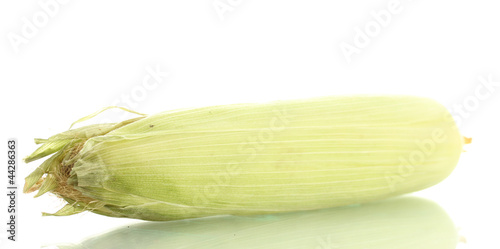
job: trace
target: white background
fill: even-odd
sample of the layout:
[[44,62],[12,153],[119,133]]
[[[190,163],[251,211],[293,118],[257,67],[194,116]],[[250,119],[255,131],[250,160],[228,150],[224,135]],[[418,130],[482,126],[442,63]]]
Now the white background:
[[[474,138],[452,175],[439,185],[415,194],[434,200],[446,210],[468,242],[459,248],[500,248],[498,237],[500,218],[499,190],[500,186],[499,132],[500,122],[500,3],[496,1],[365,0],[347,1],[256,1],[252,0],[188,1],[135,1],[1,1],[0,6],[0,72],[2,120],[2,144],[10,137],[18,138],[19,157],[25,157],[36,148],[32,138],[44,138],[67,129],[72,121],[109,105],[120,105],[145,113],[188,107],[349,94],[408,94],[433,98],[449,108],[458,121],[463,135]],[[77,243],[86,237],[139,221],[104,217],[88,213],[69,217],[41,217],[41,211],[54,211],[63,204],[53,196],[44,196],[36,199],[24,194],[19,199],[19,227],[17,243],[6,243],[3,225],[0,248],[35,248],[42,244]],[[41,163],[37,161],[28,165],[19,162],[18,181],[22,187],[24,177]],[[3,224],[7,214],[5,197],[2,193],[0,216]],[[124,117],[112,111],[99,118],[118,120]],[[6,169],[2,168],[0,186],[6,186]],[[381,21],[376,17],[382,13],[391,13]],[[149,80],[151,70],[161,72]],[[488,91],[483,82],[489,80],[491,85]],[[346,56],[345,47],[355,52]],[[214,3],[226,8],[216,10]],[[47,10],[42,3],[52,3]]]

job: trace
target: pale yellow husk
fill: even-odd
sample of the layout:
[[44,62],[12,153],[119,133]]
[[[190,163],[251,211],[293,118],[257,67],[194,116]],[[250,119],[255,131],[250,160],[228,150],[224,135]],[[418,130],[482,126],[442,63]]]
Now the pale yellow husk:
[[421,190],[436,184],[448,176],[455,167],[462,151],[463,139],[446,108],[431,99],[408,96],[335,96],[303,100],[282,101],[262,104],[246,104],[219,106],[168,112],[128,120],[118,124],[93,125],[67,131],[45,140],[36,140],[43,143],[42,147],[25,160],[30,161],[55,153],[26,179],[25,191],[40,189],[38,195],[50,191],[65,199],[69,205],[53,215],[68,215],[88,210],[102,215],[150,220],[171,220],[225,214],[245,215],[316,209],[362,203]]

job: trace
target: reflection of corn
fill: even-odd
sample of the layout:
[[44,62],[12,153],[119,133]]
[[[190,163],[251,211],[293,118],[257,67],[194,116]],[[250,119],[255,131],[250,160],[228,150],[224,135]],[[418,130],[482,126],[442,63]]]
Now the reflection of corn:
[[236,216],[222,216],[203,219],[194,219],[166,222],[141,222],[87,239],[78,245],[57,245],[58,249],[106,249],[113,248],[128,249],[132,248],[151,249],[176,248],[204,248],[225,249],[244,248],[277,249],[281,248],[292,249],[300,248],[325,249],[456,249],[459,239],[454,223],[442,208],[430,201],[414,197],[402,197],[363,205],[308,211],[246,217]]
[[462,150],[463,141],[448,111],[433,100],[407,96],[347,96],[276,102],[265,104],[250,104],[219,106],[163,113],[129,120],[116,124],[91,125],[61,133],[46,140],[35,140],[44,145],[24,160],[28,162],[56,152],[26,179],[25,192],[39,189],[37,196],[50,191],[65,199],[69,204],[53,215],[68,215],[87,210],[103,215],[151,220],[169,220],[223,214],[255,214],[324,208],[366,202],[415,191],[434,185],[448,176],[455,166]]

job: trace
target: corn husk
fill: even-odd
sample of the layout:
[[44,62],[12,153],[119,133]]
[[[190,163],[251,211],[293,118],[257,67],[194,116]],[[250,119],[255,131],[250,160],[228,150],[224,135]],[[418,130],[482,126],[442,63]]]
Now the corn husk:
[[102,215],[150,220],[170,220],[226,214],[246,215],[317,209],[369,202],[420,190],[436,184],[448,176],[457,164],[464,142],[449,113],[442,105],[430,99],[407,96],[345,96],[274,102],[270,103],[229,105],[166,112],[133,119],[116,124],[92,125],[70,130],[38,142],[44,144],[24,160],[28,162],[52,154],[42,165],[26,178],[25,192],[38,190],[37,197],[49,191],[64,199],[69,204],[53,215],[69,215],[88,210]]

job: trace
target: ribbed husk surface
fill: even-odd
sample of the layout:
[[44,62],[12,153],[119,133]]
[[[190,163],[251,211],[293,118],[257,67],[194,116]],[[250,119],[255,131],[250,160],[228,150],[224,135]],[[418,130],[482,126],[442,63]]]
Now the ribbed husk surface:
[[440,104],[430,99],[407,96],[343,96],[266,103],[218,106],[169,112],[128,120],[118,124],[93,125],[67,131],[45,140],[36,140],[45,144],[25,160],[30,161],[49,154],[56,153],[26,179],[25,191],[40,189],[38,195],[50,191],[66,200],[69,204],[54,215],[68,215],[87,210],[103,215],[151,220],[170,220],[224,214],[246,215],[325,208],[367,202],[416,191],[435,185],[449,175],[457,163],[462,150],[463,140],[448,111]]

